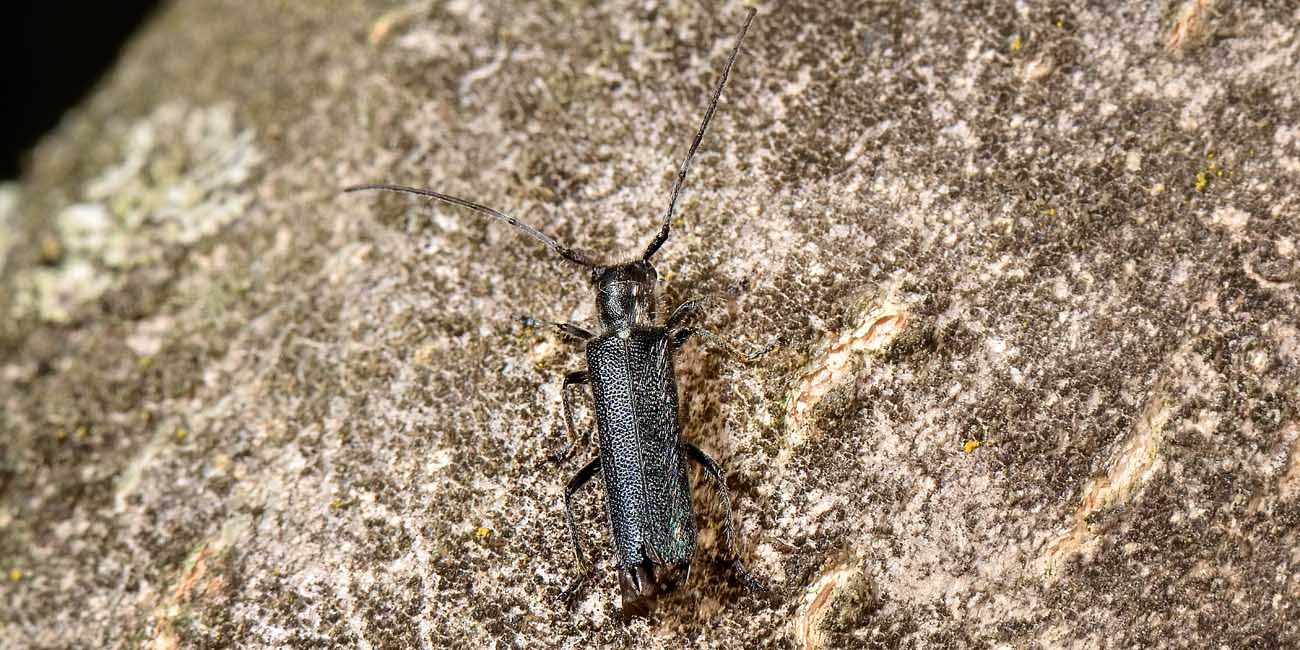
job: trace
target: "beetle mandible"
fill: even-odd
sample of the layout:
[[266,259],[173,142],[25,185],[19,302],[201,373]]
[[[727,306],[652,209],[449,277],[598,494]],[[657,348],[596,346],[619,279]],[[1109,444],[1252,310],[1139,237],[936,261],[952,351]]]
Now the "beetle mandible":
[[[750,8],[672,189],[669,205],[656,236],[637,260],[605,265],[498,210],[432,190],[387,184],[367,184],[348,187],[343,191],[380,190],[414,194],[456,205],[505,223],[540,242],[571,263],[587,268],[594,288],[601,329],[594,333],[575,323],[555,323],[524,317],[525,325],[550,327],[563,337],[584,343],[588,370],[568,373],[561,390],[568,441],[554,459],[564,461],[574,449],[576,432],[570,396],[572,388],[590,384],[599,439],[599,456],[585,465],[565,486],[565,504],[568,529],[580,567],[580,576],[566,592],[568,598],[577,593],[591,573],[591,564],[583,552],[574,519],[572,497],[599,472],[606,487],[606,508],[619,558],[619,577],[624,615],[645,614],[658,595],[671,591],[686,581],[697,538],[687,460],[697,462],[717,489],[724,512],[722,528],[734,571],[749,590],[763,589],[739,559],[728,492],[720,465],[701,449],[682,440],[672,355],[695,333],[734,352],[734,348],[718,335],[689,324],[700,311],[699,301],[689,301],[677,307],[662,326],[657,324],[655,294],[658,275],[651,259],[669,237],[676,205],[691,163],[712,118],[756,9]],[[751,360],[771,349],[772,345],[748,356]],[[590,431],[583,433],[584,444],[589,441]]]

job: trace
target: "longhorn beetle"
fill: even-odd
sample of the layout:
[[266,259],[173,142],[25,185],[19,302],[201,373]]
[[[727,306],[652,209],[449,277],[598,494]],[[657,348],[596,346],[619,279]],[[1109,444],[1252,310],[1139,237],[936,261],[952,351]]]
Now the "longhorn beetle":
[[[707,110],[678,173],[659,232],[637,260],[606,265],[495,209],[431,190],[386,184],[368,184],[348,187],[343,191],[380,190],[415,194],[460,206],[505,223],[547,246],[567,261],[590,270],[601,327],[596,333],[573,323],[554,323],[523,317],[526,326],[548,326],[561,336],[584,344],[588,370],[568,373],[561,388],[568,442],[554,457],[560,463],[575,449],[575,427],[569,389],[590,384],[599,439],[599,457],[587,463],[568,483],[564,492],[567,523],[581,575],[566,592],[566,599],[578,593],[591,572],[591,562],[584,555],[575,525],[572,499],[599,471],[606,488],[606,508],[619,558],[619,577],[624,615],[645,615],[659,594],[670,592],[686,580],[697,537],[688,472],[688,459],[699,464],[718,490],[724,513],[723,532],[734,571],[750,590],[763,589],[738,558],[728,492],[720,465],[699,448],[682,440],[672,356],[695,333],[734,353],[736,349],[715,334],[688,324],[701,310],[696,300],[678,306],[663,325],[657,325],[655,292],[658,276],[651,260],[669,236],[677,202],[691,163],[717,107],[719,99],[756,10],[750,9],[714,91]],[[752,360],[770,350],[770,346],[747,356]],[[589,430],[582,435],[584,445],[590,441]]]

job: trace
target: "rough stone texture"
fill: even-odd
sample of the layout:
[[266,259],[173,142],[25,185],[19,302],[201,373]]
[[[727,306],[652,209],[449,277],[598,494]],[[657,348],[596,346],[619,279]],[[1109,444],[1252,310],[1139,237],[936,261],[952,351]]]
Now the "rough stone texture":
[[[579,461],[557,470],[543,460],[560,442],[559,377],[581,357],[550,335],[520,328],[514,313],[560,320],[593,316],[585,279],[532,242],[458,211],[398,196],[338,195],[344,184],[380,180],[432,186],[509,210],[575,246],[616,259],[647,242],[742,13],[739,3],[424,3],[176,2],[130,46],[114,75],[36,151],[23,182],[0,190],[0,562],[0,648],[816,647],[1300,647],[1300,193],[1300,9],[1291,0],[1175,3],[847,2],[763,4],[691,179],[681,228],[660,257],[666,305],[697,295],[715,298],[708,324],[750,346],[776,338],[781,348],[749,367],[688,347],[679,366],[687,435],[725,463],[748,562],[774,586],[767,599],[743,594],[719,563],[721,541],[710,525],[690,585],[647,620],[621,625],[598,486],[580,499],[601,578],[570,613],[556,599],[576,569],[563,535],[561,487]],[[716,526],[717,498],[698,488],[698,508]]]

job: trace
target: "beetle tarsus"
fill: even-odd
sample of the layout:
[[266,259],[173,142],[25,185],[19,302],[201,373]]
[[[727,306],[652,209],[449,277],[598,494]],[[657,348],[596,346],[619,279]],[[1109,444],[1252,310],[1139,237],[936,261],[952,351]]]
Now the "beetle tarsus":
[[584,591],[590,576],[590,569],[585,569],[580,572],[578,577],[567,587],[561,593],[560,598],[567,608],[573,608],[578,602]]
[[740,559],[733,559],[730,564],[731,569],[735,573],[742,584],[751,592],[762,594],[770,592],[769,587],[753,575]]

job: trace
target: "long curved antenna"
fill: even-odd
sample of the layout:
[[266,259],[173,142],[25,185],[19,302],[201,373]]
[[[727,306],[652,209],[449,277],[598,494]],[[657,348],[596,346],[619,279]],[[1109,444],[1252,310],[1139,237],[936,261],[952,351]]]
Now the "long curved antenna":
[[664,217],[661,228],[652,242],[645,250],[642,259],[648,261],[668,239],[676,204],[694,155],[716,110],[722,92],[748,29],[757,12],[756,8],[750,8],[729,59],[722,73],[700,127],[693,141],[686,158],[681,167],[672,191],[669,207]]
[[405,193],[434,198],[447,203],[467,208],[505,223],[541,242],[567,260],[585,267],[592,268],[599,266],[585,255],[566,246],[529,225],[497,210],[466,200],[431,190],[388,184],[364,184],[344,188],[342,192],[352,192],[368,190],[378,190]]

